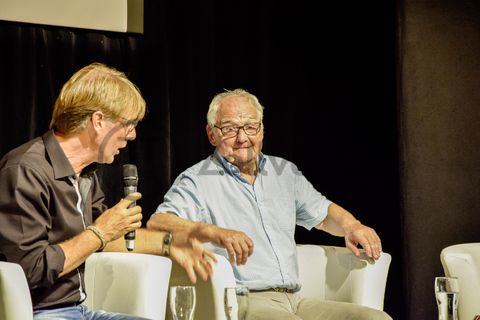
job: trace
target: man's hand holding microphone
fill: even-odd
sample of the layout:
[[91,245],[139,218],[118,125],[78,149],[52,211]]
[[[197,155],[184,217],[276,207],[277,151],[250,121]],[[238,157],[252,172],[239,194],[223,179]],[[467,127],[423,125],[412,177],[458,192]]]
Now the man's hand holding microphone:
[[111,242],[120,238],[126,234],[140,228],[142,223],[142,208],[138,205],[134,204],[143,196],[138,192],[134,192],[119,201],[116,205],[105,211],[96,219],[93,225],[102,233],[107,243]]

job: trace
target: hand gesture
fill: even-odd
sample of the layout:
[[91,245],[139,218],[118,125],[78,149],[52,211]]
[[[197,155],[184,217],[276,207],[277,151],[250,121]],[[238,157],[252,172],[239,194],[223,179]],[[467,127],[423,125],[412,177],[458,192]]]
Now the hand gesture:
[[184,268],[191,282],[196,284],[196,273],[205,281],[206,281],[213,271],[211,264],[217,261],[214,253],[203,247],[202,243],[199,240],[185,232],[177,232],[173,234],[173,239],[170,250],[170,257],[182,267]]
[[142,210],[140,206],[136,205],[131,208],[128,208],[131,204],[141,198],[141,195],[138,191],[130,194],[125,198],[120,200],[116,205],[105,211],[95,220],[94,225],[101,231],[108,242],[118,239],[128,232],[133,231],[141,227],[142,214]]
[[378,259],[382,251],[381,241],[375,230],[362,224],[359,222],[354,225],[350,227],[348,232],[346,233],[345,238],[346,247],[350,249],[356,256],[360,256],[360,252],[357,246],[360,245],[365,249],[367,256],[371,258]]
[[229,258],[230,264],[244,265],[247,261],[248,258],[253,252],[254,245],[252,240],[244,232],[228,229],[221,228],[214,225],[209,225],[205,224],[203,225],[199,225],[199,230],[192,233],[199,233],[198,239],[202,239],[207,238],[215,244],[226,249]]

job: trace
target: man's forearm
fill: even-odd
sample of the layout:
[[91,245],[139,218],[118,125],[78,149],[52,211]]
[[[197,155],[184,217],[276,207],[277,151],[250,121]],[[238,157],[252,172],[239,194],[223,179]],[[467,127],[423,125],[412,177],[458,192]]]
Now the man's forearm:
[[230,263],[245,264],[248,258],[253,252],[254,243],[244,232],[235,230],[225,229],[215,225],[201,222],[196,222],[183,219],[173,214],[163,213],[152,216],[147,224],[147,228],[151,230],[164,230],[172,232],[175,239],[175,235],[189,239],[195,239],[201,242],[210,242],[219,247],[226,248]]
[[84,262],[89,255],[96,251],[100,247],[101,243],[97,236],[91,231],[87,230],[70,239],[59,244],[60,248],[64,251],[65,258],[63,270],[60,274],[60,277],[70,272],[76,268]]
[[328,214],[322,223],[316,226],[316,228],[327,232],[333,235],[340,236],[345,236],[349,232],[353,230],[355,225],[361,224],[353,215],[343,208],[339,206],[332,202],[328,209]]
[[147,229],[172,232],[183,231],[181,232],[190,231],[194,226],[194,222],[187,220],[183,219],[172,213],[163,213],[161,214],[157,214],[151,217],[147,223]]
[[[197,273],[205,282],[212,273],[211,261],[216,262],[216,256],[209,250],[205,249],[199,241],[191,238],[187,234],[183,233],[177,234],[170,238],[169,246],[170,250],[164,250],[166,244],[164,240],[168,232],[142,228],[136,230],[136,236],[134,246],[133,253],[140,253],[160,255],[166,255],[185,269],[192,283],[196,283]],[[124,239],[122,237],[114,241],[109,242],[104,251],[127,252]]]
[[[157,255],[161,255],[162,249],[162,245],[166,232],[159,231],[153,230],[148,230],[144,228],[140,228],[135,231],[136,233],[134,245],[134,249],[130,252],[139,253],[144,253]],[[105,247],[104,251],[119,252],[127,252],[124,238],[120,236],[120,238],[110,242]]]
[[218,236],[215,230],[219,228],[217,226],[200,222],[196,222],[188,220],[181,218],[174,214],[168,213],[163,213],[161,214],[157,214],[151,217],[147,223],[147,229],[155,230],[168,231],[174,233],[184,233],[196,237],[199,241],[204,242],[215,242],[218,240],[214,237]]

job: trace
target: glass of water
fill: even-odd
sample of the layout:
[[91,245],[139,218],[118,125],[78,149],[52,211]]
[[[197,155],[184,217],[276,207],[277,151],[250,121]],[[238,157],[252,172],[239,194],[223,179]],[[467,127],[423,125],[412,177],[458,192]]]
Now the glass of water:
[[170,309],[174,320],[194,320],[194,315],[196,303],[196,294],[194,286],[171,286],[169,294]]
[[454,277],[436,277],[434,284],[436,300],[438,308],[438,320],[458,320],[458,299],[459,291],[458,278]]

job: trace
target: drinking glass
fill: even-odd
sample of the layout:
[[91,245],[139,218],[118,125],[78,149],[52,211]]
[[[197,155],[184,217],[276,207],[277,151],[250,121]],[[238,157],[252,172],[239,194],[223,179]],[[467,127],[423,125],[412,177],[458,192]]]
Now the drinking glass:
[[436,298],[438,309],[438,320],[458,320],[458,297],[459,291],[458,278],[454,277],[436,277],[434,284]]
[[194,286],[171,286],[169,294],[170,309],[172,314],[173,320],[194,320],[194,315],[196,303],[196,294]]
[[237,286],[233,287],[226,287],[224,291],[224,307],[225,313],[227,320],[243,320],[247,319],[248,314],[249,310],[249,289],[245,286]]

